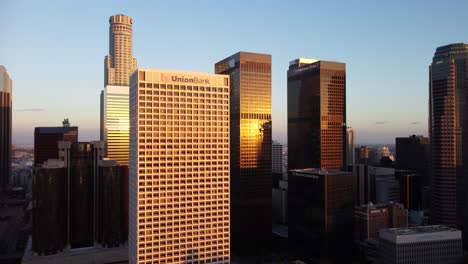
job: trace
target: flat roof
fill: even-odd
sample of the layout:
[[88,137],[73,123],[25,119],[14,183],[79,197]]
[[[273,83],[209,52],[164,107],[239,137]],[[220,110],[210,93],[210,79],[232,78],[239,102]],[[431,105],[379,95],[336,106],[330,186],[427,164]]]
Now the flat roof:
[[306,168],[304,169],[298,169],[288,170],[291,172],[297,174],[301,174],[305,176],[310,175],[337,175],[348,174],[352,174],[351,172],[336,170],[327,170],[315,168]]
[[429,226],[421,226],[405,228],[397,228],[383,229],[379,231],[379,238],[395,243],[400,244],[409,243],[424,242],[433,241],[448,240],[461,239],[461,230],[441,225],[433,225]]
[[44,134],[55,134],[62,133],[74,130],[76,130],[79,128],[76,126],[65,127],[61,126],[63,127],[36,127],[35,129],[39,131],[39,133]]

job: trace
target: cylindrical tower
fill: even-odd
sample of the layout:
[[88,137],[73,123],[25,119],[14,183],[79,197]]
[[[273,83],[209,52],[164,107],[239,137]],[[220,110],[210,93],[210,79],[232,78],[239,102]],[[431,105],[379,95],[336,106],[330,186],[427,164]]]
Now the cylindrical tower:
[[136,61],[133,57],[132,50],[133,45],[132,40],[133,35],[132,28],[133,21],[131,17],[121,14],[117,14],[109,18],[109,54],[105,60],[105,86],[110,85],[120,85],[129,86],[129,76],[136,68]]

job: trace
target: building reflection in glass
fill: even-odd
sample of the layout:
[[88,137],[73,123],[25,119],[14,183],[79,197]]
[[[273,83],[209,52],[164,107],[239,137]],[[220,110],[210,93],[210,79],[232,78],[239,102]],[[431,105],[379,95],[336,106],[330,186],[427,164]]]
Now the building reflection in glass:
[[229,74],[231,79],[230,88],[230,123],[231,131],[230,135],[231,191],[231,247],[234,255],[242,255],[246,253],[256,253],[263,248],[268,248],[271,240],[271,190],[272,186],[271,175],[271,146],[272,142],[271,121],[271,55],[243,52],[239,52],[215,64],[215,72],[219,74]]

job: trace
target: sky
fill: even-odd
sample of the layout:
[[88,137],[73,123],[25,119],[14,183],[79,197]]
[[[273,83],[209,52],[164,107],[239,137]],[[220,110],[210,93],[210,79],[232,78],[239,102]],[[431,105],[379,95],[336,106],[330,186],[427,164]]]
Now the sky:
[[13,144],[32,144],[35,126],[60,126],[63,118],[69,118],[72,125],[79,126],[79,140],[86,141],[99,139],[99,95],[104,83],[104,58],[109,52],[109,16],[122,13],[133,17],[133,52],[139,67],[204,72],[214,72],[214,63],[239,51],[267,53],[272,55],[273,139],[287,143],[287,110],[286,106],[288,61],[301,57],[342,62],[346,63],[347,124],[355,130],[355,144],[392,144],[395,138],[415,134],[427,135],[428,111],[428,67],[437,46],[468,41],[468,1],[399,1],[353,1],[271,1],[245,0],[221,1],[209,0],[188,1],[60,0],[46,1],[0,0],[0,65],[4,65],[13,81]]

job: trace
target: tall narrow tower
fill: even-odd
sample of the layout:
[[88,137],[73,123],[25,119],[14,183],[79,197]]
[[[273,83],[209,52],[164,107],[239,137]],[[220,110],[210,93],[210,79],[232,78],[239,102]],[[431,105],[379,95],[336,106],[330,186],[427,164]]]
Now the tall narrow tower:
[[468,223],[467,211],[468,205],[467,197],[468,179],[468,126],[468,44],[458,43],[444,46],[437,48],[430,66],[430,78],[429,82],[430,96],[429,108],[430,114],[430,122],[429,129],[431,145],[431,159],[433,176],[431,185],[432,201],[431,219],[433,223],[447,225],[462,229],[465,248],[468,241],[467,231]]
[[230,75],[230,135],[231,189],[231,246],[235,256],[252,255],[257,255],[264,248],[268,248],[271,239],[272,166],[271,85],[271,55],[246,52],[239,52],[215,64],[215,73]]
[[129,86],[129,75],[136,69],[137,65],[136,59],[133,56],[132,50],[133,42],[132,40],[133,36],[132,27],[133,21],[131,17],[121,14],[117,14],[109,18],[109,54],[105,58],[105,73],[104,86],[111,85],[120,85]]
[[12,81],[9,76],[6,69],[0,64],[0,191],[6,188],[10,181],[11,173],[11,160],[12,138]]
[[105,141],[105,149],[107,158],[118,161],[121,164],[128,165],[129,149],[129,78],[132,72],[136,70],[136,60],[132,54],[132,18],[121,14],[110,16],[109,23],[110,23],[109,34],[109,55],[105,59],[105,78],[104,82],[105,86],[101,94],[101,110],[100,131],[101,141]]

